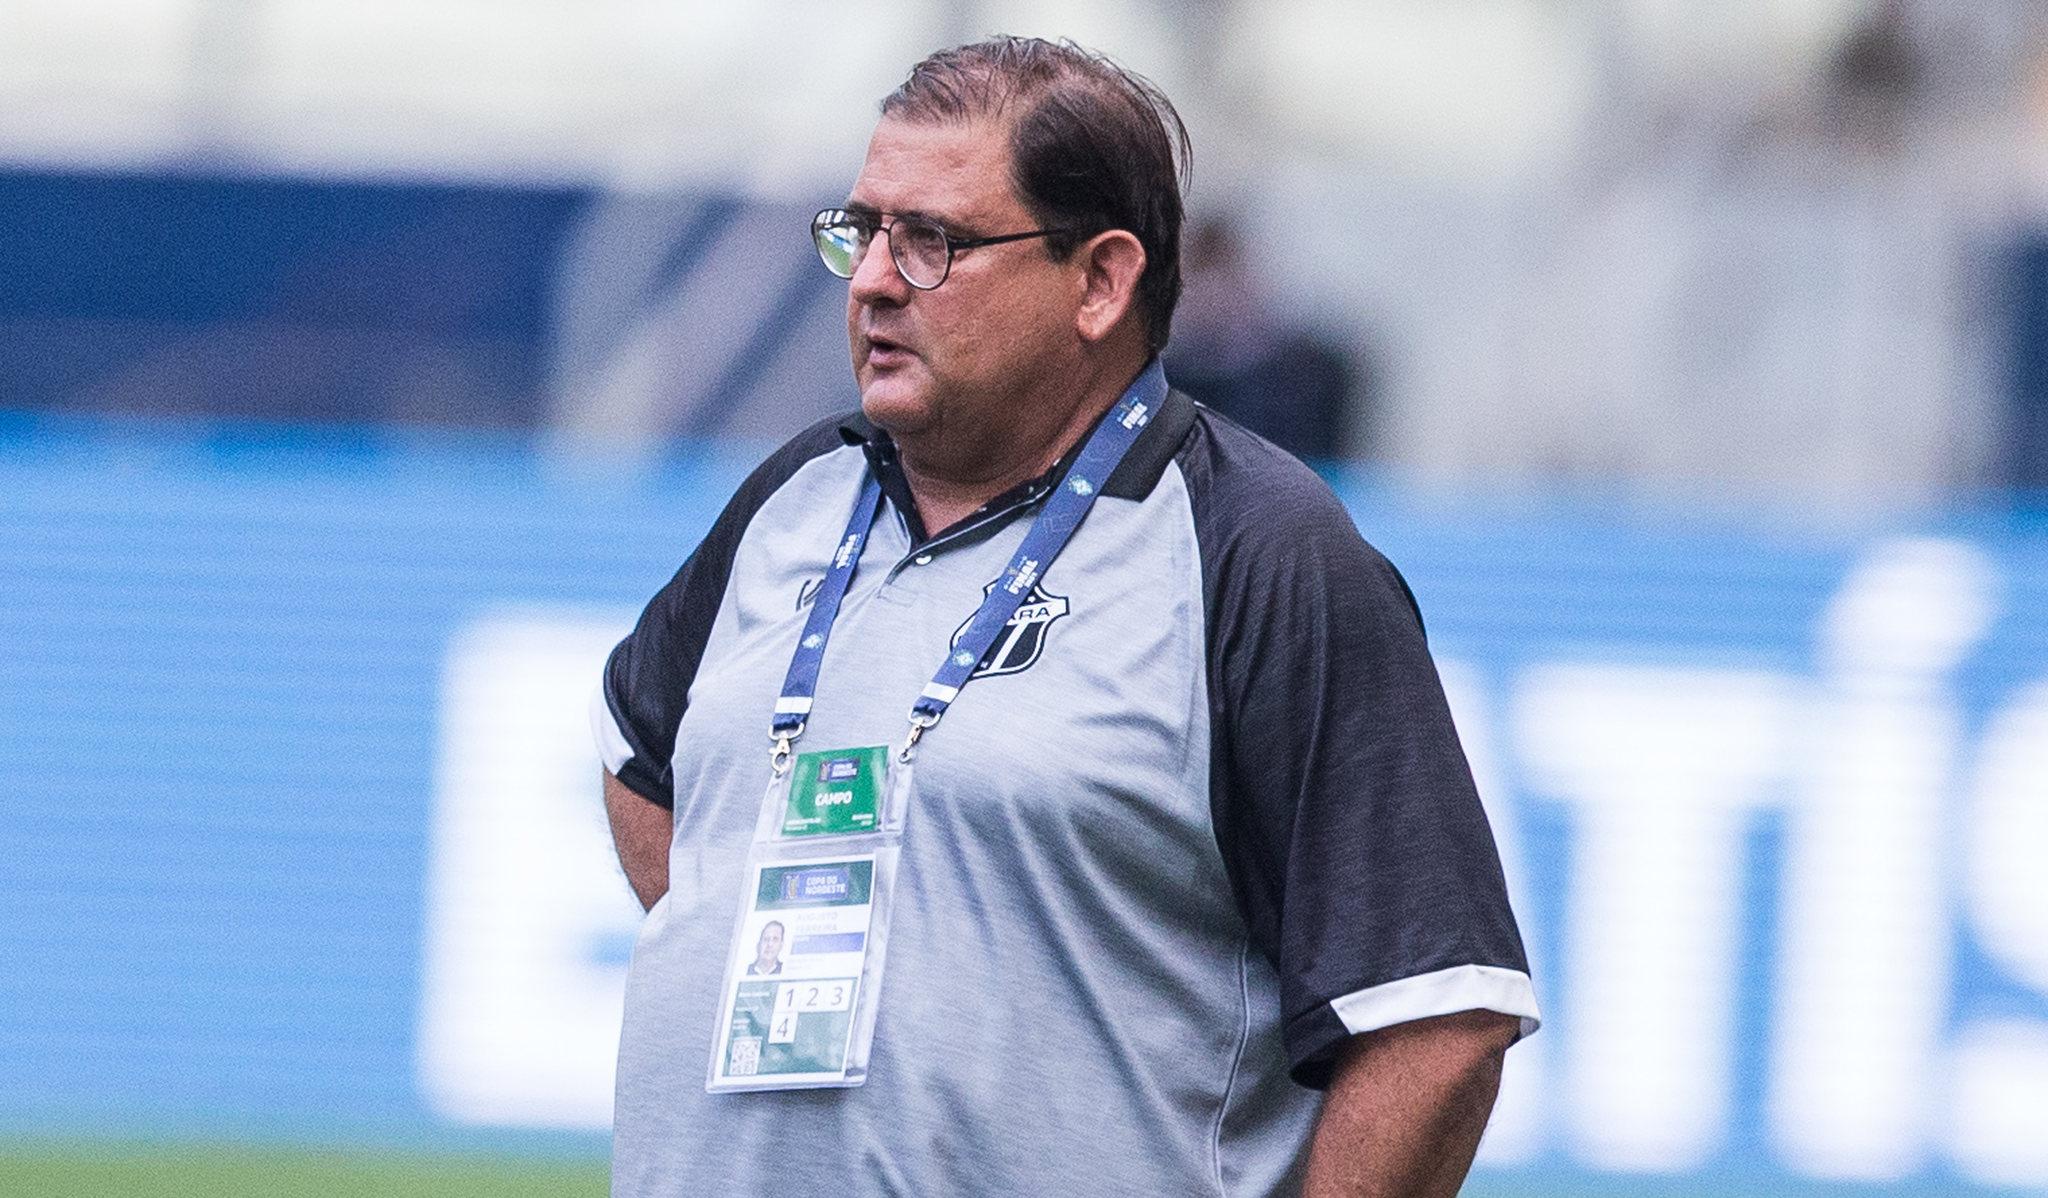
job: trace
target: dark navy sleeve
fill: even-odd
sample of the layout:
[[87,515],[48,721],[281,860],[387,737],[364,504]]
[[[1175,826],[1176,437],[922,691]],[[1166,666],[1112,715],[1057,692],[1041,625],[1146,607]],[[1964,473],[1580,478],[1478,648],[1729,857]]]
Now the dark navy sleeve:
[[767,499],[807,461],[848,444],[839,430],[849,422],[839,416],[812,426],[769,457],[744,481],[697,548],[644,609],[633,631],[613,650],[602,676],[602,707],[592,714],[605,767],[636,793],[664,807],[673,807],[671,756],[689,693],[729,580],[734,556],[750,521]]
[[1287,1048],[1297,1082],[1326,1085],[1339,1047],[1352,1035],[1419,1018],[1485,1008],[1521,1017],[1525,1034],[1537,1019],[1525,958],[1492,836],[1458,740],[1412,595],[1396,568],[1366,543],[1329,487],[1293,457],[1206,411],[1178,457],[1189,486],[1204,573],[1212,737],[1212,799],[1219,842],[1249,933],[1279,974]]

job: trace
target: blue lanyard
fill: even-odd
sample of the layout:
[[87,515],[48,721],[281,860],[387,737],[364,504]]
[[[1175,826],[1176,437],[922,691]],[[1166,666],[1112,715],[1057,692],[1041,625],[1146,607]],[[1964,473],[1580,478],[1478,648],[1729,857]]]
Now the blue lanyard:
[[[939,721],[1040,578],[1070,540],[1108,480],[1159,407],[1167,389],[1163,369],[1156,360],[1143,371],[1094,430],[1054,494],[1048,499],[1005,569],[912,707],[905,758],[923,732]],[[816,596],[776,705],[771,735],[777,774],[786,768],[791,743],[801,735],[814,702],[819,669],[836,618],[880,508],[881,488],[871,470],[865,477],[846,528]]]

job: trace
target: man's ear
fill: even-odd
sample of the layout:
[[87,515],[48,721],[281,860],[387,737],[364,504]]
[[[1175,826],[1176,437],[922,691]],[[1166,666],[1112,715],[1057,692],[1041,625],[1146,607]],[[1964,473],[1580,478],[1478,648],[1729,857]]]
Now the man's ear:
[[1083,267],[1081,303],[1076,317],[1077,331],[1084,341],[1098,342],[1110,335],[1137,304],[1138,284],[1146,265],[1146,252],[1136,236],[1127,230],[1115,229],[1097,235],[1076,248],[1076,259]]

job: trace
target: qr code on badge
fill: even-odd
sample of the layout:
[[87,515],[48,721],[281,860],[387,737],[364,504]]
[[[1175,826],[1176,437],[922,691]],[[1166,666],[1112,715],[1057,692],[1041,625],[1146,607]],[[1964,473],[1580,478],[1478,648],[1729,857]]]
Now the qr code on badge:
[[761,1047],[761,1040],[757,1037],[737,1037],[731,1043],[727,1075],[734,1076],[751,1076],[758,1073]]

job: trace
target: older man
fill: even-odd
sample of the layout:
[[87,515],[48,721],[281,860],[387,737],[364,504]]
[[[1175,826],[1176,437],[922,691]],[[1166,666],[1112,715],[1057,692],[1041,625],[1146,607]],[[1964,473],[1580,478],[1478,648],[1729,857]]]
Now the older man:
[[[848,332],[862,412],[804,432],[760,466],[609,661],[596,719],[619,858],[649,913],[633,955],[619,1063],[613,1189],[620,1194],[1453,1194],[1471,1163],[1509,1043],[1535,1026],[1536,1010],[1497,858],[1405,585],[1315,475],[1281,452],[1169,391],[1157,365],[1177,296],[1184,130],[1152,85],[1075,46],[999,38],[931,56],[888,99],[848,199],[813,222],[824,264],[848,280]],[[859,746],[891,746],[888,789],[906,779],[892,869],[763,865],[760,846],[821,816],[782,785],[792,739],[853,755],[817,767],[859,775]],[[787,970],[854,953],[838,1008],[736,978],[760,919],[789,907],[814,924],[790,923]],[[743,1009],[751,993],[780,1027],[831,1027],[796,1077],[828,1088],[761,1086],[777,1036]],[[841,903],[853,878],[860,921],[819,924],[806,887]]]

